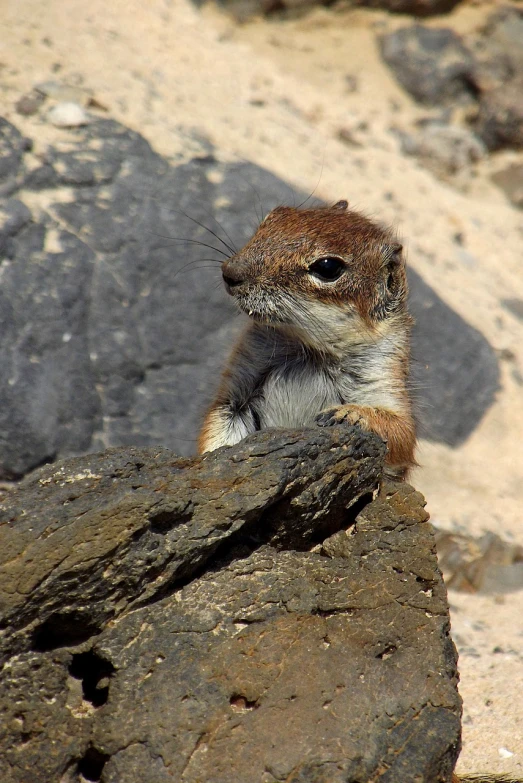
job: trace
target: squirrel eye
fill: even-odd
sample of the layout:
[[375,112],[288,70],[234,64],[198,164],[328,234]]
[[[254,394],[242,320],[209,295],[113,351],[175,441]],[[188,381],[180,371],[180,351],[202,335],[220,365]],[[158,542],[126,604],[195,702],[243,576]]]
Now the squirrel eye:
[[309,273],[324,281],[332,282],[336,280],[342,275],[346,268],[343,261],[335,257],[324,257],[313,262],[309,267]]

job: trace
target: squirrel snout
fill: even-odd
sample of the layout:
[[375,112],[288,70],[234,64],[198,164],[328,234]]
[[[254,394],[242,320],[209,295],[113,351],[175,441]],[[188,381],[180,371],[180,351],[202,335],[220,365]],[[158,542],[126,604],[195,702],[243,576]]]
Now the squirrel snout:
[[245,267],[242,263],[237,261],[227,260],[222,264],[222,273],[223,279],[227,287],[232,288],[241,286],[246,281],[247,275],[247,271]]

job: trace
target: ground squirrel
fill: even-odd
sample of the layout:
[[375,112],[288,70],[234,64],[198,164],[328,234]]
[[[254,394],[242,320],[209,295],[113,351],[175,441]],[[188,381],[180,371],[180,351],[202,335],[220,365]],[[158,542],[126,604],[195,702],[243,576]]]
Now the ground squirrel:
[[304,209],[279,206],[267,215],[245,248],[223,262],[222,269],[226,289],[251,320],[228,361],[217,396],[206,416],[199,440],[200,453],[236,443],[254,431],[275,427],[327,426],[343,420],[377,433],[387,444],[386,473],[403,479],[414,463],[415,431],[407,385],[412,320],[407,310],[407,283],[402,248],[393,233],[348,207],[347,201],[338,201],[334,206]]

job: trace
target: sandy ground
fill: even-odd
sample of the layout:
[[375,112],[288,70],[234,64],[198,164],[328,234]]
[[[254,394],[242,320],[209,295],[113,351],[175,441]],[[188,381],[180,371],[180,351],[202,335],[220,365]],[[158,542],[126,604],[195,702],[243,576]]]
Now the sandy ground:
[[[523,214],[512,208],[488,177],[489,171],[514,159],[514,153],[502,153],[459,178],[459,188],[440,181],[401,151],[392,127],[404,127],[427,112],[414,105],[379,60],[374,35],[404,23],[407,18],[390,18],[379,12],[315,10],[301,21],[259,21],[239,26],[210,5],[199,12],[186,0],[89,0],[5,0],[0,9],[0,113],[38,140],[34,154],[43,150],[52,133],[43,116],[22,118],[13,110],[16,100],[38,83],[53,79],[89,87],[111,116],[143,133],[159,152],[176,160],[197,150],[194,132],[209,139],[225,158],[250,160],[271,170],[295,187],[331,201],[347,197],[352,205],[396,225],[408,249],[409,261],[451,307],[486,336],[501,357],[502,386],[496,401],[470,439],[456,450],[422,441],[413,483],[426,494],[433,519],[441,526],[479,534],[489,529],[523,545],[521,490],[523,482],[523,322],[499,305],[504,298],[523,297],[521,262]],[[523,779],[523,627],[522,592],[490,597],[450,593],[454,637],[460,652],[461,692],[464,699],[464,745],[458,771],[509,773]],[[494,5],[467,2],[449,18],[432,20],[430,24],[450,24],[460,31],[474,30]],[[337,136],[343,128],[362,146],[346,146]],[[464,238],[461,246],[452,238],[459,232]]]

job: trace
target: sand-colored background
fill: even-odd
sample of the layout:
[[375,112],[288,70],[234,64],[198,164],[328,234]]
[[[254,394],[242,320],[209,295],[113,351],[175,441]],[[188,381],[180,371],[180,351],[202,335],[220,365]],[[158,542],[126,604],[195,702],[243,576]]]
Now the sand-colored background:
[[[329,200],[348,198],[352,205],[395,225],[406,243],[409,261],[444,300],[485,336],[500,355],[502,387],[495,402],[469,440],[458,449],[422,442],[413,483],[425,493],[433,520],[441,527],[479,533],[489,529],[523,545],[521,490],[523,483],[523,322],[500,305],[504,298],[523,298],[523,214],[512,207],[488,178],[491,171],[518,158],[508,151],[480,163],[474,172],[462,174],[454,184],[444,183],[400,151],[394,128],[406,128],[426,113],[405,94],[378,56],[375,35],[406,23],[407,17],[392,17],[380,12],[316,9],[300,20],[255,21],[241,26],[211,5],[199,10],[185,0],[90,0],[89,4],[78,0],[5,0],[0,9],[0,113],[37,141],[33,155],[43,152],[49,139],[69,132],[49,127],[44,114],[24,118],[15,112],[15,102],[36,84],[52,79],[89,88],[111,116],[141,132],[161,154],[177,160],[197,152],[196,134],[209,139],[225,159],[246,159],[268,168],[296,188]],[[491,597],[450,593],[453,633],[460,652],[461,692],[464,699],[464,749],[457,769],[462,772],[501,772],[523,777],[523,592]],[[477,28],[496,4],[464,2],[450,17],[428,21],[466,33]],[[342,128],[361,146],[348,146],[337,139]],[[462,245],[453,240],[457,232],[463,236]]]

